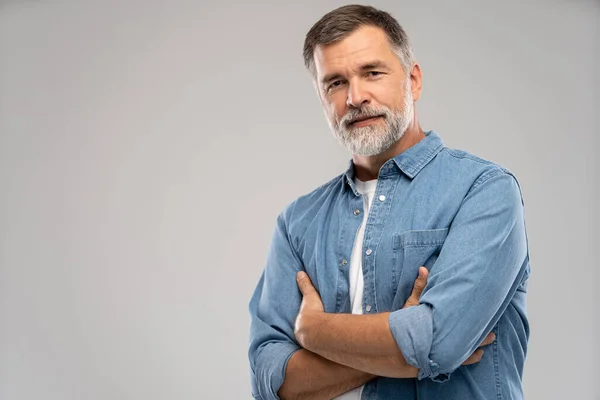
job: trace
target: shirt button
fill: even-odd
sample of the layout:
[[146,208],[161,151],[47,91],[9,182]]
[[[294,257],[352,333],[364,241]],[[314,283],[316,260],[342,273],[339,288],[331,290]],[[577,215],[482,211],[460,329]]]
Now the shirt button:
[[348,262],[346,261],[348,260],[344,259],[342,261],[342,265],[345,266],[346,266]]
[[371,306],[370,305],[366,305],[366,308],[365,308],[367,312],[370,312],[371,310]]
[[365,253],[367,254],[365,255],[371,255],[372,253],[372,251],[369,247],[369,249],[367,249]]
[[393,167],[393,163],[389,163],[387,166],[388,169],[392,169]]
[[359,215],[360,214],[360,210],[359,209],[355,209],[354,211],[354,215]]
[[379,199],[381,202],[385,201],[386,197],[385,195],[381,195],[380,194]]

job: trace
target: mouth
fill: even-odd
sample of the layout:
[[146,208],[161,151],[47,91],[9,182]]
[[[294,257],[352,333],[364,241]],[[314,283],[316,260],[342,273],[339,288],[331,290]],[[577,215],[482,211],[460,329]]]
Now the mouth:
[[360,117],[355,119],[351,121],[350,121],[349,125],[352,126],[362,126],[367,125],[374,122],[380,118],[384,116],[380,115],[376,115],[378,116]]

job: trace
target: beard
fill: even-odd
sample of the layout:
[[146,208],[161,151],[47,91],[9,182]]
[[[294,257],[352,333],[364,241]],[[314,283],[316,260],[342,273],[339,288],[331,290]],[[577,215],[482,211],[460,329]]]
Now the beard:
[[[354,155],[370,156],[380,154],[387,150],[402,137],[414,118],[412,93],[410,89],[410,76],[406,82],[403,100],[403,106],[401,110],[392,110],[388,107],[367,105],[351,109],[335,124],[330,123],[333,134],[344,147]],[[378,122],[362,127],[353,126],[351,122],[357,119],[363,119],[378,116],[383,118],[383,126]]]

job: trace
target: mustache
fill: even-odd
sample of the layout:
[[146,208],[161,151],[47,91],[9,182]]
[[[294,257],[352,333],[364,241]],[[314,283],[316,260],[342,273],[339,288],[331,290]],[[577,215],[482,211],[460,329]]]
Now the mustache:
[[340,125],[347,126],[355,122],[366,119],[376,117],[382,117],[387,118],[389,115],[389,111],[385,109],[379,108],[374,108],[365,107],[357,109],[352,109],[346,113],[340,121]]

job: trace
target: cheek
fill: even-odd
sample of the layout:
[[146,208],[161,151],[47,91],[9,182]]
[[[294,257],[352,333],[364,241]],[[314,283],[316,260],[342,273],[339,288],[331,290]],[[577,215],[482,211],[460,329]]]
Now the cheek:
[[329,99],[324,105],[327,116],[331,121],[337,123],[345,115],[346,111],[346,107],[345,102],[341,102],[336,99]]
[[[387,107],[393,110],[397,110],[402,109],[403,105],[403,90],[398,86],[398,90],[391,90],[389,85],[379,86],[373,90],[373,103]],[[395,85],[399,85],[401,84],[395,83],[390,87],[395,87]]]
[[344,117],[348,110],[346,105],[345,98],[341,98],[344,96],[339,96],[339,99],[336,99],[332,106],[333,112],[338,121],[342,118]]

